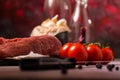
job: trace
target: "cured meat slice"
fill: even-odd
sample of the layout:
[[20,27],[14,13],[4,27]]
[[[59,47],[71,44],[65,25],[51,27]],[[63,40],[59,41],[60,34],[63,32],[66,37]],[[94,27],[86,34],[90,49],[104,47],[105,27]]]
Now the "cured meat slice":
[[30,52],[32,48],[29,44],[29,40],[30,39],[26,38],[21,39],[23,38],[19,39],[21,38],[17,38],[13,39],[10,39],[5,41],[5,44],[1,45],[0,49],[1,47],[0,52],[1,55],[0,56],[1,58],[8,57],[12,57],[22,55],[26,55],[30,53],[28,52]]
[[26,55],[30,53],[30,51],[34,51],[32,52],[45,55],[51,55],[49,56],[54,55],[58,55],[60,49],[62,45],[60,41],[55,37],[46,35],[42,35],[44,36],[36,36],[25,38],[18,38],[10,39],[0,38],[0,58],[13,57],[24,55]]
[[[62,45],[60,41],[59,40],[55,40],[58,38],[53,39],[55,38],[49,37],[48,42],[49,40],[50,46],[51,48],[52,46],[51,51],[50,55],[52,56],[53,55],[59,55],[59,51]],[[55,52],[52,52],[53,51]]]
[[42,44],[40,38],[44,36],[34,36],[29,38],[30,42],[30,46],[32,46],[32,50],[31,51],[35,52],[33,53],[38,53],[38,51],[41,55],[42,51]]
[[49,41],[49,38],[44,38],[43,36],[43,40],[46,40],[45,45],[47,45],[43,47],[45,48],[47,52],[45,52],[50,54],[48,55],[50,55],[52,51],[50,50],[52,49],[50,45],[51,45]]
[[[55,37],[46,35],[44,35],[40,37],[39,36],[35,36],[31,37],[32,42],[33,41],[32,44],[32,45],[34,48],[33,47],[33,52],[40,53],[38,54],[51,55],[58,55],[60,49],[62,45],[60,41]],[[40,46],[41,48],[43,50],[40,50]],[[32,39],[33,37],[33,40]],[[35,38],[36,38],[36,39],[35,40]],[[34,43],[34,44],[33,45],[33,43]]]
[[0,37],[0,45],[4,44],[5,40],[4,38]]

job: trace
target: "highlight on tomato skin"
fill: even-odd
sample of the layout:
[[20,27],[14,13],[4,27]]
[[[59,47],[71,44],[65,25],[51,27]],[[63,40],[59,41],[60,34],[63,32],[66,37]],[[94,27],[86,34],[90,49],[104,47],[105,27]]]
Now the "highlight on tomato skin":
[[86,50],[83,44],[77,43],[75,43],[69,48],[68,53],[68,58],[75,58],[77,62],[78,61],[86,61],[88,57],[87,51]]
[[103,57],[102,51],[101,48],[94,44],[89,44],[91,45],[86,46],[88,55],[88,61],[102,61]]
[[72,43],[67,43],[65,44],[64,44],[60,50],[60,57],[63,58],[67,58],[68,56],[68,52],[69,48],[74,44]]

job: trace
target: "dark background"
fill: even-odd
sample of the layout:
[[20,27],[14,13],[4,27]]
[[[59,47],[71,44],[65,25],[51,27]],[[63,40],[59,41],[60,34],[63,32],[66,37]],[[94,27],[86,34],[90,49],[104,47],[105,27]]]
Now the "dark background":
[[[44,8],[43,10],[44,2],[46,0],[0,0],[0,37],[10,38],[19,37],[28,37],[30,34],[33,28],[38,25],[45,19],[46,19],[44,13]],[[120,33],[120,0],[87,0],[89,1],[88,4],[89,4],[88,9],[89,16],[91,19],[93,23],[92,26],[95,28],[92,30],[95,34],[94,35],[95,41],[99,41],[105,44],[109,44],[115,53],[115,57],[120,57],[120,35],[119,37]],[[74,10],[74,6],[75,4],[74,0],[69,0],[71,4],[72,10],[72,11]]]

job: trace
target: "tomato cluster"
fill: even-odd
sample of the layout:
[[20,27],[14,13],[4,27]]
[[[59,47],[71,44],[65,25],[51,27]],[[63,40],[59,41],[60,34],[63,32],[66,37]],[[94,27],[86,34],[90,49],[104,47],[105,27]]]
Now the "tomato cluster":
[[60,53],[60,57],[63,58],[74,58],[78,61],[109,61],[113,60],[114,56],[114,54],[111,48],[107,47],[102,48],[99,46],[95,44],[92,44],[84,45],[80,43],[68,43],[64,44],[61,48]]

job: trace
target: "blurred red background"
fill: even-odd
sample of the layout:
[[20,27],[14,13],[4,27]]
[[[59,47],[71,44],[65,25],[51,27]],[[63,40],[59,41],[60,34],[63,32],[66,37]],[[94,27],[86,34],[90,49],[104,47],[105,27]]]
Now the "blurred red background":
[[[25,37],[29,36],[33,28],[37,25],[41,24],[41,23],[45,18],[44,13],[43,15],[43,11],[44,1],[46,0],[0,0],[0,36],[8,38],[21,37]],[[93,29],[95,40],[95,41],[99,41],[103,43],[108,44],[112,47],[115,53],[115,57],[120,57],[120,49],[119,51],[120,45],[120,33],[119,29],[120,25],[120,0],[88,0],[88,6],[89,4],[88,10],[89,16],[94,24],[91,26],[95,27]],[[75,1],[73,0],[69,0],[71,4],[72,10],[73,11],[74,9]]]

